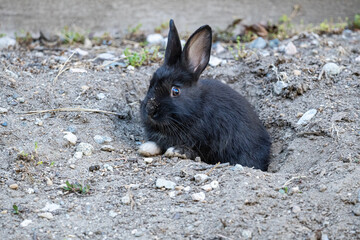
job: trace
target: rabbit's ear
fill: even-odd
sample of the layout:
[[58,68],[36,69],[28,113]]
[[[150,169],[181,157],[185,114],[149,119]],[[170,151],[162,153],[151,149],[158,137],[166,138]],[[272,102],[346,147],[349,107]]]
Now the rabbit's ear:
[[173,65],[174,64],[180,59],[182,48],[181,49],[181,44],[178,33],[173,20],[171,19],[169,23],[169,31],[167,45],[165,55],[165,61],[164,63],[169,66]]
[[211,49],[212,39],[212,32],[210,26],[204,25],[194,32],[187,41],[182,54],[182,63],[189,72],[193,73],[198,78],[207,65],[209,61]]

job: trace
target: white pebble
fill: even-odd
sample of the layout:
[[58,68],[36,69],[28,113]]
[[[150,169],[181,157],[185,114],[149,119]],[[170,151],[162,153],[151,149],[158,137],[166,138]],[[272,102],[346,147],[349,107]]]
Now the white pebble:
[[198,192],[200,193],[195,193],[191,195],[192,199],[192,200],[197,201],[204,201],[206,196],[204,192]]
[[80,68],[70,68],[69,72],[70,71],[72,73],[87,73],[87,70]]
[[149,45],[163,45],[164,41],[164,39],[161,34],[154,33],[156,34],[151,34],[147,36],[146,41],[147,41]]
[[81,152],[75,152],[74,156],[72,156],[76,159],[81,159],[83,155],[83,153]]
[[213,67],[215,67],[221,64],[225,64],[226,62],[226,61],[214,56],[210,56],[209,65]]
[[88,55],[88,52],[79,48],[77,48],[73,51],[76,53],[80,55],[80,56],[84,56]]
[[89,156],[93,153],[92,152],[94,149],[92,145],[88,143],[81,142],[77,147],[76,151],[78,152],[82,152],[85,156]]
[[316,109],[311,109],[308,111],[298,120],[297,125],[305,125],[316,115],[317,111]]
[[152,158],[144,158],[144,162],[147,164],[148,164],[152,163],[154,159]]
[[110,152],[115,151],[115,148],[111,145],[103,145],[100,149],[100,150]]
[[22,227],[26,227],[33,222],[31,221],[33,220],[27,219],[26,219],[20,223],[21,228]]
[[219,182],[215,180],[210,183],[210,184],[213,189],[215,189],[219,187]]
[[50,220],[54,218],[53,214],[49,212],[45,212],[43,213],[39,213],[38,216],[44,218],[49,219]]
[[70,132],[64,132],[66,135],[65,134],[64,139],[68,141],[70,144],[75,145],[76,145],[77,140],[77,136]]
[[208,177],[209,179],[208,175],[204,174],[197,174],[194,176],[195,182],[199,183],[203,183],[203,182],[207,181]]
[[54,203],[50,203],[48,202],[42,210],[41,208],[41,211],[48,212],[52,212],[57,210],[61,208],[60,205]]
[[156,187],[158,188],[162,188],[171,189],[171,190],[175,189],[176,183],[173,182],[165,179],[159,178],[156,181]]
[[212,184],[207,184],[201,187],[201,188],[207,192],[211,191],[213,189],[211,185]]
[[285,49],[285,53],[288,55],[295,55],[297,52],[296,46],[291,42],[290,42],[286,45]]
[[151,141],[149,141],[144,143],[143,143],[139,148],[138,152],[142,155],[146,157],[153,156],[161,154],[161,150],[160,147],[158,147],[156,143]]
[[0,107],[0,114],[3,114],[8,112],[9,111],[5,108]]
[[126,205],[130,204],[131,200],[130,196],[131,195],[127,194],[125,196],[121,198],[122,203]]

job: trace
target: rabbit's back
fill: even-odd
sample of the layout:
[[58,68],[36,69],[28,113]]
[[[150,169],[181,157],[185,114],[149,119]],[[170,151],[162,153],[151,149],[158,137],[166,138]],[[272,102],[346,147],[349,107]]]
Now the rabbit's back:
[[240,164],[261,169],[266,170],[269,162],[269,158],[271,142],[269,136],[249,102],[237,92],[228,86],[216,80],[202,79],[198,81],[202,101],[204,104],[201,108],[201,118],[197,123],[196,127],[202,129],[203,135],[199,140],[199,148],[204,161],[213,164],[219,162],[229,162],[232,164]]

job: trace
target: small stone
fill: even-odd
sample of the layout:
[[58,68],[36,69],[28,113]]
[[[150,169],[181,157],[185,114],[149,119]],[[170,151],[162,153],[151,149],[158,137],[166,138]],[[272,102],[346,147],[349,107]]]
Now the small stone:
[[273,49],[279,46],[280,42],[279,39],[272,39],[274,40],[270,40],[269,43],[270,48],[274,48]]
[[210,56],[209,65],[213,67],[215,67],[221,64],[224,64],[226,61],[214,56]]
[[76,151],[78,152],[82,152],[85,156],[89,156],[91,155],[93,150],[94,150],[94,148],[91,144],[87,143],[81,142],[77,147]]
[[197,156],[196,158],[195,156],[195,162],[201,162],[201,157]]
[[39,213],[38,216],[44,218],[49,219],[50,220],[54,218],[53,214],[49,212],[45,212],[43,213]]
[[4,114],[8,112],[9,111],[5,108],[0,107],[0,114]]
[[162,188],[171,189],[171,190],[175,189],[176,183],[175,183],[171,181],[170,181],[160,178],[159,177],[156,181],[156,187],[158,188]]
[[75,126],[69,126],[67,129],[68,132],[75,133],[77,132],[77,130]]
[[299,70],[294,70],[293,73],[295,76],[300,76],[301,75],[301,71]]
[[[359,56],[355,58],[355,62],[360,63],[360,56]],[[1,111],[0,110],[0,112],[1,112]]]
[[68,141],[71,145],[76,145],[77,140],[77,136],[70,132],[65,132],[65,134],[66,134],[63,138]]
[[311,109],[308,111],[298,120],[297,125],[305,125],[316,115],[317,111],[316,109]]
[[149,45],[163,45],[164,43],[164,39],[161,34],[154,33],[156,34],[151,34],[147,36],[146,41],[147,41]]
[[100,170],[100,166],[98,165],[94,165],[89,167],[89,171],[93,172],[99,170]]
[[355,216],[360,216],[360,204],[358,204],[354,207],[353,212]]
[[60,205],[53,203],[51,203],[47,202],[44,208],[41,209],[41,211],[46,212],[52,212],[57,210],[61,208]]
[[191,189],[191,187],[189,186],[185,187],[182,189],[186,192],[189,192]]
[[198,192],[200,193],[195,193],[191,195],[192,199],[192,200],[197,201],[204,201],[206,196],[204,192]]
[[219,182],[215,180],[210,183],[210,184],[213,189],[215,189],[219,187]]
[[104,169],[105,169],[109,171],[113,172],[113,167],[112,166],[108,164],[104,164]]
[[144,162],[147,164],[148,164],[152,163],[154,159],[152,158],[144,158]]
[[296,187],[292,187],[291,189],[291,193],[299,193],[300,191],[299,187],[297,185]]
[[267,43],[262,37],[259,37],[257,38],[250,43],[249,48],[260,49],[262,49],[266,47]]
[[243,230],[241,234],[244,239],[251,239],[252,237],[252,231],[250,229],[247,229]]
[[0,124],[4,127],[7,127],[8,125],[8,123],[6,122],[4,122]]
[[321,79],[323,74],[325,74],[325,77],[332,77],[339,74],[341,72],[342,68],[343,67],[339,67],[337,64],[333,63],[326,63],[323,67],[318,79],[319,80]]
[[168,194],[170,198],[174,198],[176,195],[176,191],[170,191]]
[[242,165],[238,164],[236,164],[233,168],[232,166],[232,170],[235,171],[244,171],[244,169]]
[[79,48],[77,48],[73,51],[75,51],[75,53],[81,56],[85,56],[89,54],[88,52]]
[[220,42],[215,42],[212,46],[212,47],[215,51],[217,55],[218,54],[225,52],[226,50],[222,45]]
[[90,39],[89,38],[85,38],[84,42],[84,46],[83,44],[84,48],[88,49],[92,48],[92,43]]
[[326,191],[327,190],[327,186],[323,184],[322,183],[319,187],[319,191],[322,192]]
[[133,229],[131,233],[136,237],[140,237],[143,236],[143,232],[139,230],[135,229],[134,230]]
[[107,53],[101,53],[103,54],[99,54],[97,57],[98,59],[103,60],[115,60],[116,58],[113,54]]
[[201,188],[207,192],[208,192],[212,190],[212,188],[211,184],[207,184],[201,187]]
[[35,191],[33,188],[28,188],[27,191],[28,194],[32,194],[36,192]]
[[109,216],[113,218],[117,216],[118,214],[115,212],[111,210],[109,212]]
[[100,93],[96,95],[97,100],[101,100],[105,98],[106,97],[104,93]]
[[81,159],[83,155],[83,153],[81,152],[75,152],[73,157],[76,159]]
[[273,89],[275,94],[280,95],[285,88],[288,87],[288,84],[283,81],[278,81],[273,85]]
[[196,174],[194,177],[195,182],[200,183],[206,182],[208,180],[209,176],[205,174]]
[[295,55],[297,52],[296,46],[291,42],[290,42],[286,45],[285,50],[285,54],[290,55]]
[[301,210],[301,208],[297,205],[296,205],[292,207],[292,212],[295,213],[299,213]]
[[33,220],[27,219],[26,219],[20,223],[21,228],[22,227],[26,227],[33,222],[31,221]]
[[104,137],[99,135],[95,135],[94,137],[94,141],[99,144],[103,144],[105,142]]
[[146,157],[154,156],[157,155],[161,154],[161,150],[157,145],[155,142],[147,141],[149,142],[146,142],[141,145],[140,146],[138,152],[142,155]]
[[131,65],[129,65],[128,67],[127,65],[127,70],[132,71],[136,70],[135,69],[135,67]]
[[0,40],[0,50],[5,49],[6,49],[11,46],[15,46],[16,44],[16,40],[6,36],[5,37],[1,37]]
[[46,181],[46,182],[48,186],[52,186],[53,185],[53,181],[49,178],[47,176]]
[[72,73],[87,73],[87,70],[80,68],[70,68],[69,72],[70,71]]
[[302,117],[304,113],[300,112],[299,111],[296,115],[296,118],[301,118]]
[[111,145],[103,145],[100,149],[100,150],[110,152],[115,151],[115,148]]
[[43,125],[43,121],[41,119],[37,118],[35,120],[35,124],[39,126],[42,126]]
[[125,196],[121,198],[122,203],[126,205],[130,204],[131,202],[131,198],[129,194],[126,194]]
[[69,166],[71,169],[75,169],[75,165],[74,164],[70,164]]
[[14,190],[17,190],[19,186],[17,186],[19,185],[15,183],[8,186],[10,187],[10,188]]

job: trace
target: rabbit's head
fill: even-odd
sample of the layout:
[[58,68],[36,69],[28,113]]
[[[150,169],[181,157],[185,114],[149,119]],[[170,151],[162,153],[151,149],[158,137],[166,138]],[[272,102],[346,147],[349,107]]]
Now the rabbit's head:
[[200,95],[202,94],[199,87],[197,85],[199,77],[202,72],[208,64],[210,55],[212,38],[211,28],[207,25],[201,27],[191,35],[182,50],[181,44],[178,33],[173,20],[170,20],[170,26],[166,50],[164,64],[153,74],[147,94],[141,105],[141,111],[142,119],[145,125],[150,125],[154,127],[165,128],[169,125],[178,125],[191,120],[197,113],[202,104]]

